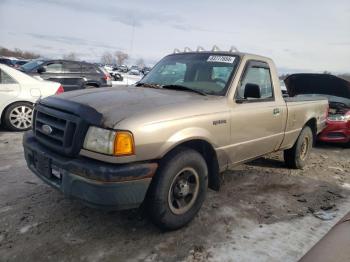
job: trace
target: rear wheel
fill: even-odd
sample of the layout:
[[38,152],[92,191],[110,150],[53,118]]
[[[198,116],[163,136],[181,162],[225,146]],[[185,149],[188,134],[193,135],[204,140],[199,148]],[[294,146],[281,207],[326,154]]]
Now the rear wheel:
[[311,128],[307,126],[305,126],[302,130],[297,140],[292,148],[284,151],[284,159],[287,166],[291,168],[295,168],[300,169],[304,167],[310,154],[311,149],[313,145],[313,134]]
[[147,201],[149,209],[148,209],[152,222],[161,228],[167,230],[174,230],[182,227],[191,221],[200,209],[205,198],[208,180],[208,171],[206,163],[202,156],[198,152],[191,149],[182,148],[171,153],[162,160],[158,171],[152,183]]
[[4,121],[5,125],[9,130],[16,131],[22,131],[29,130],[31,127],[32,122],[33,106],[31,103],[27,102],[19,102],[11,105],[7,108],[4,114]]

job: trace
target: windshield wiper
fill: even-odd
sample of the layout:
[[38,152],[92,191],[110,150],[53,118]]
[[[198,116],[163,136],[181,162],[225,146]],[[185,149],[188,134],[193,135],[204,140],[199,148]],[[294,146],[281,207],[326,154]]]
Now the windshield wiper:
[[136,84],[136,87],[138,87],[155,88],[159,89],[162,88],[167,89],[180,90],[189,91],[205,96],[207,96],[207,94],[201,91],[196,89],[192,89],[192,88],[180,85],[170,84],[172,85],[163,85],[152,83],[146,83],[140,82]]
[[190,91],[204,96],[208,96],[207,95],[206,93],[196,89],[192,89],[192,88],[180,85],[177,85],[173,84],[171,85],[163,85],[162,88],[169,89],[179,90]]
[[148,83],[144,83],[140,82],[136,84],[136,87],[141,87],[139,86],[150,88],[162,88],[162,86],[158,84]]

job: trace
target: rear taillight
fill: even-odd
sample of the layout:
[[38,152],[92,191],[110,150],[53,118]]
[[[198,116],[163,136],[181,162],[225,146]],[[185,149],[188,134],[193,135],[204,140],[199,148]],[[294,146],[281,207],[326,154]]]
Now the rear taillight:
[[106,81],[110,81],[111,79],[110,75],[109,74],[105,74],[104,78]]
[[57,95],[64,92],[64,87],[63,89],[62,85],[60,85],[55,94]]

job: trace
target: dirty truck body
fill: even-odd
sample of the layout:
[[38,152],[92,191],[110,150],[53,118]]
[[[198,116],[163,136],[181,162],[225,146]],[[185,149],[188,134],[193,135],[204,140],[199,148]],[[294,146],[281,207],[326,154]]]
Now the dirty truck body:
[[153,222],[164,229],[176,229],[191,221],[203,203],[207,187],[218,190],[220,186],[220,173],[232,166],[278,150],[284,150],[286,165],[295,168],[302,168],[306,161],[314,138],[324,128],[327,115],[328,101],[322,98],[309,99],[294,97],[284,99],[281,93],[278,76],[273,61],[267,58],[250,54],[226,52],[194,52],[169,55],[160,61],[135,87],[82,90],[43,99],[37,104],[34,112],[33,129],[25,134],[23,142],[28,166],[37,176],[66,195],[79,199],[92,206],[121,209],[137,207],[143,203]]

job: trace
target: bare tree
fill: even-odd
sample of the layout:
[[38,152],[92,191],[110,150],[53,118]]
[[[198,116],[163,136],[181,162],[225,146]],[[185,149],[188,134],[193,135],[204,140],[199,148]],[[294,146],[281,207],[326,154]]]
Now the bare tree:
[[71,52],[70,53],[63,55],[63,59],[75,61],[79,59],[78,58],[76,54],[77,53]]
[[19,58],[32,59],[40,57],[40,55],[32,52],[27,51],[23,51],[20,49],[16,48],[13,50],[8,49],[3,47],[0,47],[0,56],[16,57]]
[[104,52],[102,56],[101,57],[101,63],[106,64],[113,64],[114,60],[114,58],[112,54],[113,53],[108,52]]
[[143,58],[139,58],[138,60],[137,58],[136,65],[140,68],[141,68],[145,67],[145,63]]
[[125,61],[128,60],[129,56],[128,54],[121,51],[116,51],[115,54],[117,62],[117,65],[121,65],[124,64]]

